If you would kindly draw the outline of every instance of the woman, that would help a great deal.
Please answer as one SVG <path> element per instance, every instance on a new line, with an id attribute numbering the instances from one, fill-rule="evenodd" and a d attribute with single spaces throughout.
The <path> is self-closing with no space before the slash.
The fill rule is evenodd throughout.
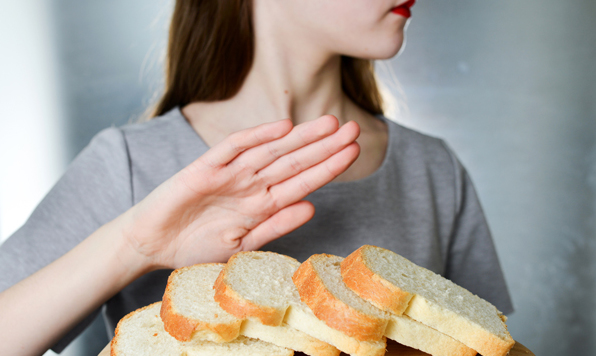
<path id="1" fill-rule="evenodd" d="M 103 130 L 78 157 L 25 224 L 0 249 L 0 272 L 3 276 L 0 297 L 0 354 L 39 354 L 50 347 L 59 352 L 105 305 L 104 316 L 111 331 L 125 313 L 160 299 L 170 269 L 197 263 L 226 261 L 235 251 L 265 248 L 303 260 L 313 253 L 347 254 L 366 243 L 389 248 L 419 264 L 440 273 L 494 303 L 504 313 L 512 312 L 511 304 L 488 229 L 472 185 L 463 167 L 442 141 L 407 129 L 385 119 L 370 59 L 389 59 L 400 51 L 412 1 L 371 1 L 177 0 L 169 41 L 166 90 L 156 109 L 156 117 L 148 122 Z"/>

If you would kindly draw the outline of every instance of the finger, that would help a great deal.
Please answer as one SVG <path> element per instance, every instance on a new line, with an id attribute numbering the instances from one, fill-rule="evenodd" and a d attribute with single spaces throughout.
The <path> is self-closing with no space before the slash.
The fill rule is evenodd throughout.
<path id="1" fill-rule="evenodd" d="M 242 245 L 244 251 L 252 250 L 256 250 L 275 239 L 285 235 L 301 226 L 313 217 L 315 210 L 313 204 L 307 201 L 300 201 L 281 210 L 260 224 L 250 232 L 243 239 Z"/>
<path id="2" fill-rule="evenodd" d="M 246 167 L 251 167 L 255 172 L 267 166 L 279 158 L 293 151 L 330 135 L 337 131 L 339 127 L 338 119 L 331 115 L 324 115 L 318 119 L 298 125 L 292 129 L 290 133 L 281 138 L 253 148 L 241 154 L 232 164 L 236 163 Z"/>
<path id="3" fill-rule="evenodd" d="M 269 185 L 273 185 L 278 183 L 298 174 L 307 169 L 327 159 L 343 149 L 356 140 L 359 135 L 360 131 L 358 124 L 354 122 L 348 122 L 332 135 L 290 153 L 282 157 L 258 172 L 259 177 L 263 179 Z"/>
<path id="4" fill-rule="evenodd" d="M 284 207 L 301 200 L 309 194 L 330 182 L 335 178 L 342 173 L 355 161 L 359 154 L 360 148 L 358 144 L 354 142 L 339 152 L 335 154 L 326 160 L 280 183 L 270 187 L 269 192 L 274 200 L 277 207 Z"/>
<path id="5" fill-rule="evenodd" d="M 212 167 L 221 166 L 227 164 L 240 154 L 245 151 L 251 148 L 280 138 L 288 134 L 292 128 L 291 120 L 286 119 L 278 121 L 264 124 L 251 128 L 239 131 L 232 134 L 209 150 L 199 158 L 202 162 Z"/>

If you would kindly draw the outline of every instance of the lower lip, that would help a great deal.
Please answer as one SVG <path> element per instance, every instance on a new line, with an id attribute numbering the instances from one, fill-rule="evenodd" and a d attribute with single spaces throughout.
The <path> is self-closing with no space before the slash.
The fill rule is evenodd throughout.
<path id="1" fill-rule="evenodd" d="M 406 18 L 410 18 L 411 16 L 411 12 L 410 8 L 414 5 L 415 1 L 416 0 L 412 0 L 407 2 L 400 6 L 396 7 L 391 10 L 394 13 L 402 16 Z"/>

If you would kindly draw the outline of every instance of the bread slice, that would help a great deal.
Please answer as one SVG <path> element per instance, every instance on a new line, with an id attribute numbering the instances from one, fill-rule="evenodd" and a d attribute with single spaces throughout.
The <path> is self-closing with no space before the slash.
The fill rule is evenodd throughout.
<path id="1" fill-rule="evenodd" d="M 240 252 L 233 255 L 218 277 L 214 285 L 215 293 L 215 299 L 223 309 L 239 318 L 250 318 L 259 320 L 263 325 L 278 326 L 282 324 L 289 305 L 288 299 L 292 296 L 292 285 L 283 280 L 294 271 L 301 264 L 293 258 L 272 252 L 252 251 L 250 252 Z"/>
<path id="2" fill-rule="evenodd" d="M 343 285 L 340 274 L 339 264 L 343 258 L 336 256 L 321 254 L 312 256 L 297 269 L 292 278 L 302 302 L 308 306 L 312 313 L 329 328 L 335 331 L 335 337 L 331 343 L 344 352 L 355 355 L 367 354 L 372 355 L 383 355 L 386 347 L 386 341 L 384 334 L 389 318 L 387 314 L 367 302 Z"/>
<path id="3" fill-rule="evenodd" d="M 241 335 L 259 339 L 283 347 L 289 348 L 315 356 L 339 356 L 339 350 L 313 337 L 303 333 L 285 324 L 277 326 L 268 326 L 254 320 L 238 318 L 222 309 L 214 299 L 214 283 L 226 264 L 199 264 L 174 270 L 169 277 L 161 308 L 161 316 L 166 331 L 180 341 L 199 340 L 207 340 L 215 342 L 224 342 L 232 340 Z"/>
<path id="4" fill-rule="evenodd" d="M 380 327 L 376 330 L 386 336 L 400 343 L 423 351 L 435 356 L 474 356 L 476 352 L 450 337 L 405 316 L 396 316 L 382 311 L 361 298 L 346 286 L 342 280 L 340 266 L 343 258 L 330 255 L 314 255 L 301 266 L 294 276 L 295 283 L 304 287 L 299 287 L 301 298 L 314 310 L 321 310 L 315 314 L 328 321 L 332 327 L 340 329 L 345 332 L 363 333 L 367 329 L 363 327 L 372 317 L 382 315 L 381 321 L 387 319 L 386 328 Z"/>
<path id="5" fill-rule="evenodd" d="M 341 265 L 342 277 L 347 286 L 382 310 L 390 311 L 398 315 L 402 313 L 461 342 L 485 356 L 505 356 L 515 343 L 507 330 L 505 323 L 506 318 L 490 303 L 443 277 L 415 264 L 391 251 L 375 246 L 365 245 L 348 256 Z"/>
<path id="6" fill-rule="evenodd" d="M 320 254 L 312 256 L 300 266 L 293 276 L 293 281 L 296 286 L 302 301 L 307 304 L 317 317 L 325 322 L 329 326 L 361 341 L 377 341 L 383 338 L 389 319 L 389 315 L 375 307 L 345 286 L 340 275 L 340 264 L 343 259 L 342 257 L 324 254 Z"/>
<path id="7" fill-rule="evenodd" d="M 176 269 L 169 276 L 165 292 L 163 297 L 160 315 L 163 322 L 165 330 L 179 341 L 188 341 L 192 339 L 205 340 L 216 342 L 225 342 L 235 339 L 239 336 L 242 320 L 224 311 L 214 299 L 213 285 L 215 281 L 225 264 L 212 263 L 214 264 L 202 264 Z"/>
<path id="8" fill-rule="evenodd" d="M 119 321 L 111 345 L 111 356 L 206 356 L 210 355 L 229 356 L 292 356 L 294 351 L 257 340 L 241 336 L 231 342 L 223 343 L 216 343 L 209 341 L 200 341 L 180 342 L 165 331 L 160 315 L 161 301 L 132 312 Z"/>
<path id="9" fill-rule="evenodd" d="M 310 336 L 315 340 L 321 340 L 326 343 L 312 343 L 311 349 L 316 349 L 318 354 L 339 355 L 339 350 L 349 354 L 360 356 L 376 356 L 383 355 L 385 351 L 385 341 L 363 342 L 330 327 L 316 317 L 310 309 L 301 300 L 291 277 L 301 264 L 293 258 L 272 252 L 253 251 L 237 253 L 229 260 L 227 265 L 220 275 L 215 285 L 215 298 L 225 310 L 234 315 L 263 323 L 288 325 Z M 327 345 L 324 349 L 320 347 Z"/>

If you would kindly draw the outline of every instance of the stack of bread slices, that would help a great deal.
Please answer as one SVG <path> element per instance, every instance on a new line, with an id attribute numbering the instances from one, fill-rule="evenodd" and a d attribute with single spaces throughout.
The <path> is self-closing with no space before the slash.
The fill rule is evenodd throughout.
<path id="1" fill-rule="evenodd" d="M 231 257 L 227 264 L 201 264 L 178 269 L 171 273 L 162 301 L 130 313 L 119 322 L 111 347 L 112 356 L 153 355 L 258 355 L 271 356 L 292 355 L 295 350 L 311 356 L 339 356 L 340 352 L 357 356 L 380 356 L 386 353 L 386 337 L 435 356 L 472 356 L 479 353 L 485 356 L 505 356 L 514 344 L 505 324 L 506 318 L 491 304 L 450 281 L 386 249 L 365 244 L 346 258 L 326 254 L 314 255 L 302 264 L 290 257 L 270 252 L 240 252 Z"/>

